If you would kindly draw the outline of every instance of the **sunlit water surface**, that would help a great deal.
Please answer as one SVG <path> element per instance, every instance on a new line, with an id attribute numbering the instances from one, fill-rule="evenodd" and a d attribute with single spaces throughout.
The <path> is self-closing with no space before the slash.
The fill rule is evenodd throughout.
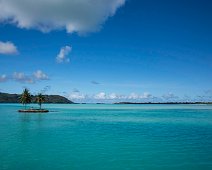
<path id="1" fill-rule="evenodd" d="M 104 170 L 109 169 L 114 170 L 118 169 L 123 170 L 161 169 L 162 170 L 170 169 L 175 170 L 195 170 L 212 169 L 212 105 L 63 105 L 55 104 L 43 105 L 51 112 L 42 114 L 24 113 L 18 113 L 17 110 L 23 107 L 18 104 L 0 104 L 0 170 L 22 170 L 26 169 L 35 170 L 77 169 Z"/>

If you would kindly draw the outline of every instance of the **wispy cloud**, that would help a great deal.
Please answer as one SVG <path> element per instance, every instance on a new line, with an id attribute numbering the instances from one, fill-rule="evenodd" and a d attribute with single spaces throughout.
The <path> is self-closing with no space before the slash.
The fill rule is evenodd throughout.
<path id="1" fill-rule="evenodd" d="M 101 92 L 99 93 L 95 95 L 94 94 L 94 99 L 97 99 L 104 100 L 108 97 L 107 96 L 105 92 Z"/>
<path id="2" fill-rule="evenodd" d="M 100 83 L 96 81 L 95 82 L 94 80 L 90 82 L 95 85 L 99 85 Z"/>
<path id="3" fill-rule="evenodd" d="M 72 47 L 70 46 L 64 46 L 66 47 L 62 47 L 60 50 L 59 54 L 57 55 L 56 60 L 58 63 L 69 62 L 70 62 L 70 58 L 69 60 L 68 56 L 72 50 Z"/>
<path id="4" fill-rule="evenodd" d="M 38 1 L 30 0 L 0 0 L 0 22 L 11 23 L 15 25 L 20 28 L 32 29 L 36 29 L 41 31 L 46 32 L 53 30 L 57 30 L 66 29 L 68 33 L 76 32 L 80 33 L 96 31 L 100 29 L 102 24 L 106 21 L 108 17 L 113 16 L 116 12 L 116 10 L 124 4 L 126 0 L 64 0 L 36 0 Z"/>
<path id="5" fill-rule="evenodd" d="M 80 91 L 76 88 L 74 88 L 73 91 L 75 93 L 79 93 Z"/>
<path id="6" fill-rule="evenodd" d="M 181 96 L 174 95 L 176 94 L 170 92 L 161 96 L 156 96 L 150 93 L 146 92 L 142 93 L 143 94 L 132 92 L 134 93 L 124 94 L 112 93 L 108 93 L 101 91 L 103 92 L 101 92 L 94 94 L 84 94 L 80 92 L 70 92 L 72 93 L 66 95 L 67 98 L 76 102 L 89 102 L 93 103 L 98 102 L 104 102 L 108 103 L 119 102 L 197 102 L 202 101 L 211 102 L 212 100 L 212 94 L 208 94 L 211 91 L 207 91 L 207 94 L 207 95 L 203 93 L 202 95 L 198 95 L 196 98 L 191 96 L 186 95 L 179 97 Z"/>
<path id="7" fill-rule="evenodd" d="M 6 82 L 8 79 L 7 75 L 3 74 L 4 75 L 0 75 L 0 82 Z"/>
<path id="8" fill-rule="evenodd" d="M 51 86 L 45 86 L 41 91 L 41 93 L 45 94 L 47 92 L 51 89 Z"/>
<path id="9" fill-rule="evenodd" d="M 18 51 L 16 46 L 11 42 L 4 42 L 0 41 L 0 54 L 11 55 L 18 54 Z"/>
<path id="10" fill-rule="evenodd" d="M 162 98 L 166 100 L 166 101 L 170 101 L 171 100 L 173 101 L 180 98 L 174 94 L 170 92 L 167 94 L 162 95 Z"/>
<path id="11" fill-rule="evenodd" d="M 22 83 L 26 83 L 31 84 L 35 83 L 39 81 L 49 80 L 48 76 L 40 70 L 38 70 L 32 74 L 28 74 L 30 75 L 23 73 L 25 72 L 15 72 L 11 75 L 8 75 L 8 76 L 4 74 L 0 76 L 0 83 L 3 82 L 5 82 L 9 80 L 14 81 L 16 81 Z"/>
<path id="12" fill-rule="evenodd" d="M 34 72 L 34 74 L 33 74 L 35 79 L 40 80 L 48 80 L 49 78 L 47 75 L 40 70 L 36 70 L 38 71 Z"/>
<path id="13" fill-rule="evenodd" d="M 204 93 L 197 96 L 197 100 L 200 101 L 212 101 L 212 91 L 210 88 L 209 90 L 205 90 Z"/>
<path id="14" fill-rule="evenodd" d="M 143 100 L 153 99 L 153 96 L 150 94 L 146 92 L 143 94 L 132 93 L 128 95 L 124 95 L 115 93 L 110 93 L 108 94 L 104 92 L 102 92 L 95 94 L 91 95 L 78 93 L 71 93 L 69 96 L 70 99 L 72 100 L 76 100 L 80 99 L 81 100 L 83 99 L 91 101 L 115 101 L 119 100 L 130 101 L 137 101 L 142 99 Z"/>
<path id="15" fill-rule="evenodd" d="M 148 99 L 153 97 L 150 93 L 146 92 L 142 93 L 144 94 L 132 93 L 126 98 L 131 99 L 135 99 L 133 100 L 142 99 Z"/>
<path id="16" fill-rule="evenodd" d="M 71 94 L 67 97 L 71 100 L 80 100 L 85 99 L 88 97 L 86 95 L 78 93 L 73 93 Z"/>
<path id="17" fill-rule="evenodd" d="M 204 94 L 208 96 L 212 96 L 212 89 L 208 89 L 210 90 L 206 90 L 205 89 Z"/>
<path id="18" fill-rule="evenodd" d="M 14 80 L 22 83 L 29 83 L 30 84 L 35 83 L 34 79 L 30 76 L 25 75 L 25 73 L 21 72 L 14 72 L 13 77 Z"/>

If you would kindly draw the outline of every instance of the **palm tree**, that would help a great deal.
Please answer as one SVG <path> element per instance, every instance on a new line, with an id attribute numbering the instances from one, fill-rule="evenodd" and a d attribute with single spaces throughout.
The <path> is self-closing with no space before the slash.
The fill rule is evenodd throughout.
<path id="1" fill-rule="evenodd" d="M 44 101 L 45 101 L 45 97 L 41 94 L 43 93 L 39 93 L 36 98 L 36 101 L 39 105 L 41 110 L 41 106 Z"/>
<path id="2" fill-rule="evenodd" d="M 26 109 L 26 105 L 30 103 L 31 103 L 31 95 L 28 89 L 26 87 L 23 91 L 22 95 L 20 97 L 20 101 L 25 107 L 25 111 Z"/>

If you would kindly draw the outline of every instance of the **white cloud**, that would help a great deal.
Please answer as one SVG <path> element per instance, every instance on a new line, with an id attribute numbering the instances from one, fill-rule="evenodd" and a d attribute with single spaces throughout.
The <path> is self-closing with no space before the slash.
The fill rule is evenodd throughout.
<path id="1" fill-rule="evenodd" d="M 140 97 L 144 99 L 152 98 L 153 97 L 150 93 L 146 92 L 144 92 L 144 94 Z"/>
<path id="2" fill-rule="evenodd" d="M 139 95 L 135 93 L 131 93 L 128 97 L 128 99 L 139 99 L 141 97 Z"/>
<path id="3" fill-rule="evenodd" d="M 135 93 L 131 93 L 128 97 L 128 99 L 134 99 L 132 100 L 143 99 L 149 99 L 153 97 L 152 95 L 147 92 L 144 92 L 143 95 L 142 95 Z"/>
<path id="4" fill-rule="evenodd" d="M 108 98 L 112 100 L 115 99 L 120 98 L 120 96 L 115 93 L 110 93 L 112 94 L 109 94 Z"/>
<path id="5" fill-rule="evenodd" d="M 77 91 L 75 92 L 70 93 L 72 94 L 66 95 L 70 100 L 74 100 L 76 102 L 88 102 L 92 103 L 101 102 L 109 103 L 120 102 L 144 102 L 144 103 L 147 102 L 173 102 L 188 101 L 184 98 L 181 98 L 177 96 L 172 93 L 168 93 L 160 97 L 157 97 L 147 92 L 142 93 L 144 94 L 134 93 L 126 94 L 108 93 L 102 92 L 94 94 L 84 94 Z M 205 101 L 211 101 L 212 99 L 212 97 L 211 96 L 199 96 L 197 101 L 200 101 L 199 98 L 201 97 L 201 102 L 204 98 Z"/>
<path id="6" fill-rule="evenodd" d="M 0 41 L 0 54 L 7 54 L 8 55 L 17 54 L 18 52 L 17 48 L 13 43 L 9 42 L 4 42 Z"/>
<path id="7" fill-rule="evenodd" d="M 78 93 L 73 93 L 68 97 L 71 99 L 85 99 L 91 101 L 99 100 L 106 101 L 114 101 L 121 100 L 119 101 L 123 100 L 131 101 L 140 100 L 138 99 L 143 100 L 141 99 L 146 100 L 153 99 L 153 96 L 150 94 L 146 92 L 142 95 L 136 93 L 132 93 L 128 95 L 125 95 L 113 93 L 106 94 L 105 92 L 101 92 L 93 95 L 85 95 Z"/>
<path id="8" fill-rule="evenodd" d="M 48 80 L 49 79 L 47 75 L 40 70 L 36 70 L 38 71 L 34 72 L 34 74 L 33 74 L 35 78 L 35 79 L 40 80 Z"/>
<path id="9" fill-rule="evenodd" d="M 8 79 L 7 75 L 4 74 L 0 76 L 0 82 L 6 82 Z"/>
<path id="10" fill-rule="evenodd" d="M 162 97 L 163 99 L 164 97 L 164 99 L 169 101 L 170 100 L 174 100 L 179 98 L 179 97 L 170 92 L 168 94 L 164 94 Z"/>
<path id="11" fill-rule="evenodd" d="M 14 80 L 18 82 L 25 83 L 30 83 L 28 84 L 36 83 L 38 81 L 48 80 L 50 78 L 47 75 L 40 70 L 38 70 L 32 74 L 28 75 L 24 74 L 26 73 L 20 72 L 14 72 L 12 78 L 12 80 Z"/>
<path id="12" fill-rule="evenodd" d="M 96 31 L 100 29 L 102 24 L 106 21 L 108 17 L 113 16 L 118 8 L 125 4 L 125 0 L 35 0 L 0 0 L 0 22 L 11 23 L 21 28 L 31 29 L 37 29 L 46 32 L 53 30 L 60 29 L 66 29 L 68 33 L 76 32 L 80 33 Z"/>
<path id="13" fill-rule="evenodd" d="M 106 99 L 106 93 L 102 92 L 99 93 L 95 95 L 94 94 L 94 99 L 97 99 L 102 100 Z"/>
<path id="14" fill-rule="evenodd" d="M 58 63 L 69 62 L 70 60 L 68 57 L 69 53 L 72 51 L 72 47 L 68 46 L 63 47 L 61 48 L 59 53 L 56 58 L 56 60 Z"/>
<path id="15" fill-rule="evenodd" d="M 68 98 L 72 100 L 79 100 L 86 99 L 86 95 L 78 93 L 73 93 L 69 95 Z"/>
<path id="16" fill-rule="evenodd" d="M 30 76 L 28 76 L 21 72 L 14 72 L 13 77 L 14 80 L 22 83 L 30 83 L 30 84 L 34 83 L 33 77 L 32 79 Z"/>

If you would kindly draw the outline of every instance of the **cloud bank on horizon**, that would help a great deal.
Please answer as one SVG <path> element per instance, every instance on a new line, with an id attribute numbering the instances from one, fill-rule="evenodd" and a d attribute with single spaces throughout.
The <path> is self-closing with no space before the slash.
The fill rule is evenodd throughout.
<path id="1" fill-rule="evenodd" d="M 144 94 L 135 93 L 135 92 L 128 94 L 124 94 L 110 93 L 102 92 L 94 94 L 84 94 L 79 91 L 76 92 L 73 92 L 69 94 L 66 94 L 65 97 L 75 102 L 83 103 L 84 102 L 92 102 L 90 103 L 97 102 L 104 102 L 108 103 L 119 102 L 162 102 L 186 102 L 205 101 L 211 101 L 211 97 L 209 96 L 203 96 L 200 101 L 199 98 L 197 95 L 194 99 L 193 97 L 193 99 L 187 96 L 182 96 L 180 97 L 170 92 L 161 96 L 156 96 L 150 93 L 146 92 L 142 93 Z"/>
<path id="2" fill-rule="evenodd" d="M 147 92 L 145 92 L 142 94 L 136 93 L 124 94 L 110 93 L 102 92 L 94 94 L 84 94 L 79 91 L 70 93 L 69 95 L 68 93 L 64 96 L 71 100 L 75 102 L 81 103 L 88 102 L 92 103 L 99 102 L 105 103 L 124 102 L 142 102 L 146 103 L 151 102 L 196 102 L 211 102 L 212 100 L 211 89 L 210 92 L 205 92 L 205 94 L 191 97 L 186 95 L 184 96 L 177 96 L 174 94 L 170 92 L 169 93 L 157 96 Z"/>
<path id="3" fill-rule="evenodd" d="M 132 93 L 128 95 L 119 94 L 115 93 L 110 93 L 108 94 L 104 92 L 102 92 L 95 94 L 92 95 L 80 93 L 80 91 L 76 92 L 72 92 L 71 94 L 65 96 L 71 100 L 78 101 L 89 100 L 94 101 L 92 100 L 101 101 L 112 101 L 119 100 L 117 101 L 124 100 L 128 100 L 132 101 L 139 100 L 151 100 L 155 98 L 153 95 L 147 92 L 142 93 L 144 94 Z"/>
<path id="4" fill-rule="evenodd" d="M 39 30 L 43 32 L 48 32 L 52 30 L 65 29 L 69 33 L 77 32 L 78 33 L 84 33 L 98 31 L 103 23 L 111 16 L 115 14 L 118 8 L 124 5 L 126 0 L 35 0 L 0 0 L 0 22 L 8 23 L 13 24 L 20 28 L 31 29 L 35 29 Z"/>

